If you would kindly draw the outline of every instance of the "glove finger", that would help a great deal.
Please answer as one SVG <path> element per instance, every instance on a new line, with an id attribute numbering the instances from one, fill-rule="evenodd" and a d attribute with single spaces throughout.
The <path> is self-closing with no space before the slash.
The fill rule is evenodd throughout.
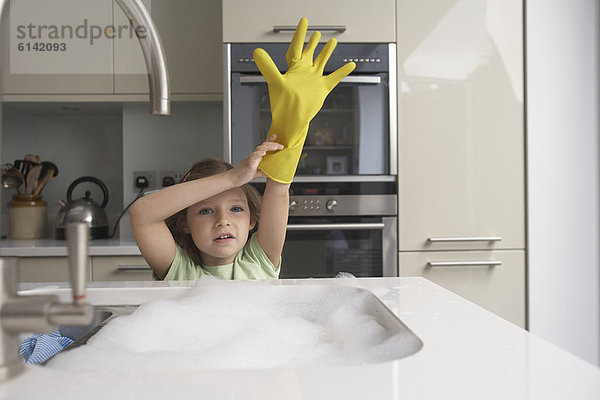
<path id="1" fill-rule="evenodd" d="M 349 62 L 327 76 L 325 78 L 328 90 L 330 91 L 345 77 L 354 70 L 356 64 L 353 62 Z"/>
<path id="2" fill-rule="evenodd" d="M 310 64 L 312 65 L 314 52 L 315 49 L 318 44 L 321 37 L 321 33 L 319 31 L 315 31 L 309 40 L 308 44 L 307 45 L 302 54 L 302 59 L 308 59 L 310 60 Z"/>
<path id="3" fill-rule="evenodd" d="M 289 67 L 290 67 L 301 59 L 302 51 L 306 34 L 308 24 L 307 19 L 303 17 L 300 20 L 298 24 L 290 45 L 286 54 L 286 59 Z"/>
<path id="4" fill-rule="evenodd" d="M 267 82 L 268 83 L 279 81 L 281 79 L 281 75 L 278 69 L 273 61 L 266 51 L 260 48 L 254 49 L 253 56 L 254 60 L 261 73 Z"/>
<path id="5" fill-rule="evenodd" d="M 317 57 L 315 61 L 314 66 L 322 73 L 326 64 L 337 44 L 336 38 L 331 38 L 326 44 Z"/>

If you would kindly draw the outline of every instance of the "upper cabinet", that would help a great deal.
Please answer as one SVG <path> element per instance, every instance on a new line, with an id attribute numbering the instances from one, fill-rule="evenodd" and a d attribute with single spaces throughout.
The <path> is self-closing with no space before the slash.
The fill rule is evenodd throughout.
<path id="1" fill-rule="evenodd" d="M 70 100 L 100 101 L 111 100 L 144 100 L 148 90 L 148 78 L 144 57 L 137 39 L 131 31 L 129 23 L 121 8 L 112 0 L 89 0 L 75 3 L 61 11 L 57 6 L 48 7 L 48 17 L 42 11 L 33 13 L 35 23 L 33 31 L 24 30 L 26 38 L 16 40 L 16 27 L 11 27 L 11 35 L 3 35 L 4 47 L 3 60 L 10 60 L 10 68 L 3 68 L 4 100 L 28 100 L 51 99 L 62 100 L 67 95 Z M 221 4 L 220 0 L 143 0 L 160 34 L 165 51 L 173 100 L 220 100 L 222 91 L 222 25 Z M 58 28 L 59 35 L 69 35 L 68 29 L 74 28 L 72 40 L 66 40 L 66 50 L 41 51 L 39 43 L 33 50 L 34 43 L 48 42 L 52 45 L 60 43 L 64 40 L 34 40 L 39 32 L 36 27 L 53 25 Z M 100 37 L 89 46 L 92 35 L 101 30 Z M 40 28 L 47 39 L 50 34 L 48 28 Z M 18 13 L 31 14 L 32 10 L 24 9 Z M 18 7 L 21 2 L 11 2 L 11 6 Z M 40 8 L 50 3 L 41 0 Z M 31 1 L 22 3 L 31 7 Z M 13 60 L 19 60 L 20 64 L 14 64 Z M 81 38 L 85 33 L 89 39 Z"/>
<path id="2" fill-rule="evenodd" d="M 71 2 L 68 7 L 60 7 L 64 2 L 55 3 L 40 0 L 35 2 L 10 2 L 7 6 L 9 17 L 3 25 L 2 44 L 2 79 L 4 95 L 22 94 L 29 95 L 72 94 L 112 94 L 113 88 L 112 65 L 113 61 L 111 40 L 98 39 L 91 35 L 91 27 L 112 25 L 113 6 L 111 0 Z M 55 39 L 47 40 L 50 36 Z"/>
<path id="3" fill-rule="evenodd" d="M 399 247 L 400 251 L 509 249 L 525 249 L 525 196 L 523 72 L 523 21 L 521 0 L 493 1 L 471 0 L 404 0 L 397 3 L 398 30 L 397 53 L 398 61 Z"/>
<path id="4" fill-rule="evenodd" d="M 290 0 L 265 0 L 251 1 L 223 0 L 223 41 L 227 43 L 262 42 L 289 42 L 296 26 L 301 17 L 306 17 L 310 27 L 318 27 L 322 34 L 322 42 L 334 37 L 340 42 L 379 42 L 384 43 L 395 42 L 395 0 L 361 1 L 333 0 L 323 1 L 308 0 L 304 1 Z M 284 27 L 283 31 L 277 28 Z"/>
<path id="5" fill-rule="evenodd" d="M 222 17 L 220 0 L 143 0 L 149 3 L 153 20 L 160 34 L 166 54 L 172 94 L 184 96 L 197 93 L 220 96 L 222 92 Z M 129 41 L 115 41 L 115 94 L 131 94 L 148 93 L 148 81 L 143 54 L 139 45 L 132 46 Z M 116 9 L 115 25 L 127 24 L 125 15 Z M 131 72 L 138 72 L 141 66 L 143 74 Z"/>

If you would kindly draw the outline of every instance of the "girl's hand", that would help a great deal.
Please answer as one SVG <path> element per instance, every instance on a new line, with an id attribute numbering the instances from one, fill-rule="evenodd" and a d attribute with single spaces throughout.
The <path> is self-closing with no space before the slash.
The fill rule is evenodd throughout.
<path id="1" fill-rule="evenodd" d="M 267 177 L 262 171 L 257 168 L 259 164 L 268 151 L 278 151 L 285 147 L 281 144 L 275 142 L 276 137 L 275 133 L 266 140 L 255 148 L 255 150 L 245 159 L 236 166 L 230 171 L 232 181 L 235 186 L 240 186 L 257 177 Z"/>

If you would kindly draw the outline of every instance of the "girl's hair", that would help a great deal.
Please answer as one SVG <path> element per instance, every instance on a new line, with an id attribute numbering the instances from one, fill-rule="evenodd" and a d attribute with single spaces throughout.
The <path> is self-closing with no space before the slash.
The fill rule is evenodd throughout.
<path id="1" fill-rule="evenodd" d="M 171 216 L 165 221 L 174 238 L 176 244 L 180 246 L 193 262 L 198 265 L 202 264 L 200 252 L 194 243 L 191 234 L 184 232 L 185 221 L 187 212 L 187 208 Z M 233 169 L 232 165 L 224 161 L 212 158 L 206 158 L 194 164 L 183 177 L 180 183 L 203 178 L 218 174 Z M 259 193 L 252 185 L 245 184 L 240 187 L 245 193 L 249 207 L 250 221 L 256 224 L 250 233 L 252 233 L 257 229 L 260 213 L 261 198 Z"/>

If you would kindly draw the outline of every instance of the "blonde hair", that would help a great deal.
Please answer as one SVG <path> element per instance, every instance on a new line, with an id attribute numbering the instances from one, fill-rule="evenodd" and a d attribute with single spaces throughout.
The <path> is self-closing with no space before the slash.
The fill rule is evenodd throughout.
<path id="1" fill-rule="evenodd" d="M 185 233 L 184 229 L 187 212 L 187 208 L 171 216 L 165 221 L 177 245 L 181 247 L 189 258 L 197 265 L 202 264 L 201 253 L 193 241 L 191 234 Z M 184 176 L 180 183 L 203 178 L 221 173 L 233 169 L 232 165 L 224 161 L 212 158 L 208 158 L 195 163 Z M 241 188 L 245 194 L 248 203 L 250 216 L 250 221 L 254 226 L 250 233 L 251 234 L 257 230 L 260 214 L 261 198 L 259 192 L 252 186 L 248 184 L 243 184 Z"/>

